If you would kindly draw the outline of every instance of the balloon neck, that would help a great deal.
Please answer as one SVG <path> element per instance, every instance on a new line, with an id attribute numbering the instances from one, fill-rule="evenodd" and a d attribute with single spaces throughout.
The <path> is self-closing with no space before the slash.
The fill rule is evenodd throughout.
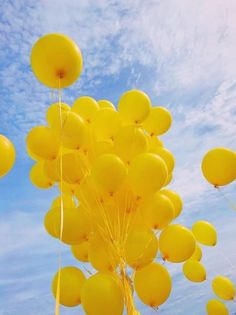
<path id="1" fill-rule="evenodd" d="M 65 71 L 63 70 L 58 70 L 57 72 L 57 76 L 59 79 L 63 79 L 65 76 Z"/>

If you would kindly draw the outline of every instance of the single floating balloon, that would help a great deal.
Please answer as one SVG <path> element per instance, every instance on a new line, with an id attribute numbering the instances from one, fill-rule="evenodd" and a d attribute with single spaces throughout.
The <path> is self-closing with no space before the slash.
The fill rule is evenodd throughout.
<path id="1" fill-rule="evenodd" d="M 82 70 L 83 65 L 82 56 L 80 51 L 77 45 L 68 37 L 64 35 L 60 34 L 49 34 L 40 38 L 34 45 L 31 52 L 31 63 L 32 69 L 35 75 L 40 82 L 47 86 L 51 88 L 61 88 L 68 87 L 76 81 L 80 74 Z"/>
<path id="2" fill-rule="evenodd" d="M 81 302 L 81 292 L 86 280 L 85 276 L 79 268 L 69 266 L 61 269 L 54 277 L 52 284 L 52 291 L 55 298 L 56 298 L 57 292 L 59 273 L 60 271 L 60 283 L 59 300 L 60 304 L 65 305 L 63 306 L 73 307 L 79 305 Z"/>
<path id="3" fill-rule="evenodd" d="M 143 303 L 151 307 L 157 307 L 165 302 L 168 298 L 171 292 L 172 284 L 170 276 L 166 268 L 160 264 L 153 262 L 147 266 L 135 272 L 134 280 L 134 284 L 137 294 Z"/>
<path id="4" fill-rule="evenodd" d="M 152 107 L 149 115 L 143 124 L 144 127 L 151 136 L 161 135 L 167 132 L 171 126 L 172 122 L 172 118 L 170 113 L 166 108 L 162 107 Z"/>
<path id="5" fill-rule="evenodd" d="M 195 260 L 190 259 L 186 261 L 183 266 L 183 273 L 188 280 L 194 282 L 202 282 L 206 280 L 206 271 L 204 266 L 199 262 Z"/>
<path id="6" fill-rule="evenodd" d="M 214 278 L 212 282 L 212 288 L 215 294 L 219 297 L 224 300 L 233 300 L 235 297 L 235 287 L 231 280 L 229 278 L 222 276 L 218 276 Z"/>
<path id="7" fill-rule="evenodd" d="M 143 92 L 139 90 L 132 90 L 125 92 L 121 97 L 118 104 L 118 109 L 121 115 L 125 121 L 130 123 L 139 124 L 143 122 L 149 114 L 151 107 L 151 103 L 149 97 Z"/>
<path id="8" fill-rule="evenodd" d="M 196 242 L 192 232 L 185 227 L 179 224 L 173 224 L 168 226 L 161 232 L 159 240 L 159 246 L 163 259 L 174 263 L 178 263 L 183 262 L 189 259 L 192 255 L 194 253 Z"/>
<path id="9" fill-rule="evenodd" d="M 124 306 L 124 300 L 121 287 L 119 285 L 116 280 L 111 273 L 100 273 L 100 272 L 87 279 L 83 288 L 81 297 L 82 301 L 82 305 L 84 310 L 87 315 L 103 315 L 107 314 L 118 315 L 122 315 Z"/>
<path id="10" fill-rule="evenodd" d="M 15 151 L 14 146 L 10 140 L 4 136 L 0 134 L 0 177 L 2 177 L 6 175 L 12 168 L 14 164 L 15 160 Z"/>
<path id="11" fill-rule="evenodd" d="M 217 233 L 215 227 L 210 223 L 206 221 L 198 221 L 194 223 L 192 227 L 192 231 L 197 241 L 202 244 L 208 246 L 215 246 L 217 242 Z"/>
<path id="12" fill-rule="evenodd" d="M 207 314 L 210 315 L 229 315 L 229 312 L 226 306 L 220 301 L 216 299 L 213 299 L 209 300 L 206 306 Z"/>
<path id="13" fill-rule="evenodd" d="M 202 171 L 204 176 L 209 183 L 215 186 L 222 186 L 232 183 L 236 178 L 236 153 L 230 149 L 224 148 L 216 148 L 209 151 L 204 157 L 202 161 Z"/>

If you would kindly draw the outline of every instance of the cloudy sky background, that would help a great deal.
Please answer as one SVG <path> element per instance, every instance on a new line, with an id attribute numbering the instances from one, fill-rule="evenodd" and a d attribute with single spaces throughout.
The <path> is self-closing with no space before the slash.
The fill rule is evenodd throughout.
<path id="1" fill-rule="evenodd" d="M 169 133 L 162 137 L 166 146 L 176 155 L 176 167 L 172 187 L 181 194 L 185 203 L 183 215 L 177 221 L 185 224 L 189 227 L 198 219 L 210 220 L 216 227 L 219 235 L 219 242 L 216 248 L 205 248 L 203 261 L 207 269 L 209 281 L 203 284 L 192 284 L 182 277 L 180 265 L 168 265 L 173 277 L 173 289 L 171 297 L 157 313 L 161 315 L 201 315 L 205 313 L 205 305 L 208 299 L 213 297 L 210 286 L 210 280 L 219 273 L 230 277 L 236 284 L 236 263 L 235 236 L 236 214 L 228 205 L 223 196 L 204 181 L 200 169 L 201 159 L 207 150 L 216 146 L 224 146 L 236 150 L 236 81 L 235 77 L 236 61 L 236 2 L 232 0 L 168 0 L 164 1 L 154 0 L 143 1 L 127 0 L 114 1 L 110 0 L 40 0 L 36 1 L 0 0 L 0 131 L 14 142 L 17 152 L 17 162 L 11 173 L 0 181 L 0 315 L 54 315 L 54 302 L 50 291 L 51 279 L 57 268 L 58 243 L 47 235 L 43 228 L 43 217 L 58 191 L 39 191 L 31 185 L 28 176 L 32 161 L 27 157 L 25 149 L 25 137 L 31 127 L 44 123 L 46 108 L 54 101 L 49 90 L 41 85 L 32 74 L 29 62 L 30 51 L 33 44 L 43 34 L 54 32 L 64 33 L 76 41 L 82 50 L 84 61 L 84 70 L 80 79 L 63 93 L 63 101 L 71 104 L 74 99 L 82 95 L 89 95 L 97 99 L 106 98 L 116 104 L 121 94 L 131 88 L 141 89 L 148 93 L 154 105 L 163 105 L 172 111 L 174 122 Z M 67 247 L 63 248 L 63 264 L 78 264 L 71 256 Z M 235 192 L 236 184 L 223 188 L 224 194 L 236 202 Z M 68 309 L 62 308 L 62 315 L 84 314 L 80 308 Z M 138 303 L 142 314 L 156 314 L 154 311 Z M 227 303 L 232 314 L 236 313 L 236 303 Z"/>

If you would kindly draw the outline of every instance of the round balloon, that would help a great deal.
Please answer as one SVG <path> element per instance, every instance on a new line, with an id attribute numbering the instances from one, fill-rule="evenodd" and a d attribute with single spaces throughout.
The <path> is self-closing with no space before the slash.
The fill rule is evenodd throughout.
<path id="1" fill-rule="evenodd" d="M 84 310 L 87 315 L 103 315 L 107 314 L 118 315 L 122 315 L 124 306 L 124 299 L 121 288 L 118 283 L 114 278 L 112 274 L 99 272 L 88 279 L 85 283 L 83 288 L 81 297 L 82 301 L 82 305 Z"/>
<path id="2" fill-rule="evenodd" d="M 236 179 L 236 153 L 230 149 L 219 147 L 221 148 L 216 148 L 209 151 L 204 157 L 202 161 L 202 171 L 204 176 L 208 182 L 215 186 L 223 186 L 228 184 L 232 182 Z"/>
<path id="3" fill-rule="evenodd" d="M 9 139 L 4 136 L 0 134 L 0 177 L 5 176 L 12 168 L 14 164 L 15 160 L 15 151 L 14 147 L 12 143 Z"/>
<path id="4" fill-rule="evenodd" d="M 171 278 L 166 268 L 160 264 L 154 262 L 135 272 L 134 280 L 134 284 L 137 294 L 143 303 L 151 307 L 156 307 L 164 303 L 168 298 L 170 294 L 172 285 Z"/>
<path id="5" fill-rule="evenodd" d="M 62 103 L 58 102 L 51 105 L 49 107 L 46 114 L 46 119 L 50 127 L 55 126 L 60 126 L 62 123 L 62 115 L 63 113 L 71 110 L 70 106 L 64 103 Z"/>
<path id="6" fill-rule="evenodd" d="M 149 115 L 146 120 L 145 120 L 143 125 L 146 130 L 148 131 L 151 136 L 160 135 L 161 135 L 167 132 L 170 127 L 172 122 L 172 118 L 170 113 L 166 108 L 162 107 L 152 107 Z"/>
<path id="7" fill-rule="evenodd" d="M 190 258 L 191 259 L 195 260 L 200 261 L 202 257 L 202 252 L 201 248 L 197 243 L 195 249 L 195 250 L 193 254 Z"/>
<path id="8" fill-rule="evenodd" d="M 168 226 L 161 232 L 159 240 L 159 246 L 163 259 L 174 263 L 178 263 L 183 262 L 189 259 L 193 255 L 195 248 L 196 242 L 193 233 L 185 227 L 179 224 L 173 224 Z"/>
<path id="9" fill-rule="evenodd" d="M 206 280 L 206 271 L 204 266 L 199 262 L 195 260 L 190 259 L 186 261 L 183 266 L 183 273 L 187 279 L 193 282 L 202 282 Z"/>
<path id="10" fill-rule="evenodd" d="M 114 110 L 115 108 L 115 107 L 110 101 L 103 99 L 101 100 L 100 100 L 97 102 L 100 108 L 109 108 Z"/>
<path id="11" fill-rule="evenodd" d="M 72 245 L 71 248 L 72 253 L 74 257 L 78 260 L 82 262 L 87 262 L 89 261 L 88 257 L 88 253 L 89 245 L 88 241 L 84 241 L 81 243 L 76 245 Z"/>
<path id="12" fill-rule="evenodd" d="M 217 233 L 215 227 L 210 223 L 206 221 L 198 221 L 194 223 L 192 227 L 192 231 L 197 241 L 202 244 L 208 246 L 215 246 L 217 242 Z"/>
<path id="13" fill-rule="evenodd" d="M 99 106 L 95 99 L 91 98 L 93 97 L 85 96 L 83 96 L 79 98 L 73 103 L 72 110 L 74 112 L 83 118 L 87 123 L 91 123 L 93 118 L 98 110 L 99 110 Z"/>
<path id="14" fill-rule="evenodd" d="M 118 109 L 121 115 L 126 122 L 138 124 L 142 123 L 148 115 L 150 111 L 151 107 L 151 103 L 149 97 L 143 92 L 139 90 L 132 90 L 125 92 L 121 97 L 118 104 Z"/>
<path id="15" fill-rule="evenodd" d="M 82 57 L 81 53 L 77 45 L 68 37 L 64 35 L 60 34 L 47 34 L 39 39 L 34 45 L 31 52 L 31 63 L 32 69 L 35 75 L 40 82 L 47 86 L 51 88 L 63 88 L 68 86 L 74 83 L 77 79 L 81 73 L 83 64 Z"/>
<path id="16" fill-rule="evenodd" d="M 30 171 L 30 179 L 33 185 L 34 185 L 39 188 L 46 189 L 52 187 L 54 183 L 47 175 L 45 172 L 44 166 L 44 162 L 43 161 L 39 161 L 33 165 Z"/>
<path id="17" fill-rule="evenodd" d="M 81 292 L 86 280 L 85 276 L 79 268 L 69 266 L 62 268 L 59 272 L 58 271 L 54 277 L 52 284 L 52 291 L 55 298 L 57 297 L 57 293 L 58 285 L 59 285 L 59 303 L 65 306 L 72 307 L 79 305 L 81 302 Z M 57 282 L 60 281 L 59 283 Z"/>
<path id="18" fill-rule="evenodd" d="M 183 206 L 183 203 L 181 197 L 175 192 L 169 189 L 164 189 L 160 192 L 169 198 L 173 204 L 175 209 L 175 212 L 174 217 L 177 218 L 180 214 L 182 210 Z"/>
<path id="19" fill-rule="evenodd" d="M 206 306 L 207 314 L 210 315 L 229 315 L 229 312 L 226 306 L 221 301 L 214 299 L 210 299 L 212 300 L 209 300 Z"/>
<path id="20" fill-rule="evenodd" d="M 219 297 L 224 300 L 233 300 L 235 297 L 235 287 L 231 280 L 229 278 L 222 276 L 217 276 L 213 279 L 212 284 L 212 288 L 215 294 Z"/>

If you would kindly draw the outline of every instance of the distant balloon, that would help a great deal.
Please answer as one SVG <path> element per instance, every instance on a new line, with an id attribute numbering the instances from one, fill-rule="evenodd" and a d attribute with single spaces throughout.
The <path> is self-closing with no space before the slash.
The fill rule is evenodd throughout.
<path id="1" fill-rule="evenodd" d="M 210 315 L 229 315 L 229 312 L 226 306 L 220 301 L 215 299 L 210 299 L 212 300 L 209 300 L 206 306 L 207 314 Z"/>
<path id="2" fill-rule="evenodd" d="M 210 223 L 206 221 L 198 221 L 194 223 L 192 227 L 192 231 L 197 241 L 202 244 L 208 246 L 215 246 L 217 242 L 217 233 L 215 227 Z"/>

